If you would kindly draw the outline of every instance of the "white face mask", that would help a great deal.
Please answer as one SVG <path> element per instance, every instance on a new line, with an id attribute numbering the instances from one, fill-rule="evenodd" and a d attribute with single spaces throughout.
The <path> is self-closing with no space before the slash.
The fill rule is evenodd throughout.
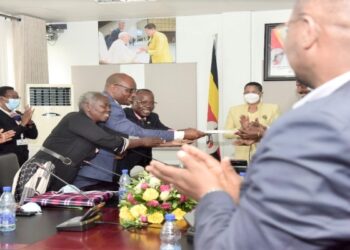
<path id="1" fill-rule="evenodd" d="M 245 101 L 249 104 L 253 104 L 258 102 L 260 98 L 260 96 L 258 94 L 254 93 L 247 93 L 249 94 L 245 94 L 244 97 Z"/>

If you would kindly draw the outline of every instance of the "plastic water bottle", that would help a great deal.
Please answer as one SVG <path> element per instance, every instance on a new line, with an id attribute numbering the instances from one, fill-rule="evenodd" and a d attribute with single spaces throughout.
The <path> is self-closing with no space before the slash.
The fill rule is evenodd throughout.
<path id="1" fill-rule="evenodd" d="M 119 183 L 119 188 L 118 192 L 119 198 L 119 202 L 122 199 L 124 199 L 127 191 L 127 185 L 131 184 L 130 183 L 130 178 L 128 174 L 128 169 L 123 169 L 122 171 L 122 175 L 120 176 Z"/>
<path id="2" fill-rule="evenodd" d="M 165 220 L 166 220 L 162 228 L 160 235 L 161 243 L 160 250 L 181 250 L 180 240 L 181 238 L 181 233 L 177 227 L 175 223 L 175 215 L 171 214 L 166 214 L 165 216 Z"/>
<path id="3" fill-rule="evenodd" d="M 14 198 L 11 192 L 11 188 L 12 187 L 6 186 L 4 187 L 3 188 L 3 193 L 0 199 L 0 231 L 3 232 L 14 231 L 16 228 L 16 203 Z"/>

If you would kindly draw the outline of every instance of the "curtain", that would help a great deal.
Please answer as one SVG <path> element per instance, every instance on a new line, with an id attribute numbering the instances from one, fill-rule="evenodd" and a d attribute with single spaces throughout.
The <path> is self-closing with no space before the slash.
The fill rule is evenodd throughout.
<path id="1" fill-rule="evenodd" d="M 13 34 L 12 23 L 18 21 L 9 19 L 10 18 L 0 17 L 0 73 L 0 86 L 8 85 L 9 86 L 15 87 L 14 70 L 14 63 L 13 42 Z"/>
<path id="2" fill-rule="evenodd" d="M 14 46 L 15 84 L 15 88 L 19 94 L 24 100 L 20 103 L 24 104 L 26 101 L 24 97 L 26 96 L 26 84 L 44 83 L 48 83 L 49 79 L 48 74 L 48 59 L 47 52 L 46 29 L 46 22 L 40 19 L 26 16 L 20 16 L 21 20 L 20 22 L 13 22 Z"/>

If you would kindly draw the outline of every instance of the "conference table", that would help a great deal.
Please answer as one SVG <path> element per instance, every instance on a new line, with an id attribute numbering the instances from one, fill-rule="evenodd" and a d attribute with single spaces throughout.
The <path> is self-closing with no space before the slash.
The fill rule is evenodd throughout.
<path id="1" fill-rule="evenodd" d="M 43 213 L 29 217 L 17 217 L 17 221 L 16 230 L 12 232 L 0 232 L 0 249 L 43 250 L 53 250 L 102 249 L 106 250 L 110 249 L 117 250 L 155 250 L 160 248 L 160 240 L 159 235 L 160 231 L 160 227 L 149 227 L 132 231 L 123 229 L 118 223 L 118 212 L 117 208 L 108 207 L 102 209 L 102 218 L 101 223 L 92 228 L 82 232 L 57 232 L 56 225 L 76 216 L 82 215 L 86 209 L 70 208 L 55 208 L 43 208 Z M 184 231 L 181 241 L 182 250 L 189 250 L 193 249 L 192 243 L 188 241 Z"/>

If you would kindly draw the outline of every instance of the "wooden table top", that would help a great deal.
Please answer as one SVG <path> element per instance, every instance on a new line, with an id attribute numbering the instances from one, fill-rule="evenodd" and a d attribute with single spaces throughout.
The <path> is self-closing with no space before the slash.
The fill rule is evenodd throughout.
<path id="1" fill-rule="evenodd" d="M 110 249 L 119 250 L 154 250 L 159 249 L 160 243 L 159 235 L 160 231 L 160 227 L 149 227 L 144 229 L 132 231 L 124 230 L 119 224 L 107 224 L 110 223 L 117 223 L 118 210 L 115 208 L 104 208 L 102 221 L 106 222 L 106 224 L 100 224 L 83 232 L 56 232 L 56 225 L 72 217 L 81 215 L 84 211 L 75 209 L 55 208 L 48 208 L 43 210 L 43 214 L 28 218 L 18 217 L 16 232 L 0 233 L 0 249 L 43 250 L 56 250 L 97 249 L 102 249 L 106 250 Z M 183 236 L 181 240 L 182 250 L 189 250 L 194 248 L 187 240 L 183 232 Z"/>

